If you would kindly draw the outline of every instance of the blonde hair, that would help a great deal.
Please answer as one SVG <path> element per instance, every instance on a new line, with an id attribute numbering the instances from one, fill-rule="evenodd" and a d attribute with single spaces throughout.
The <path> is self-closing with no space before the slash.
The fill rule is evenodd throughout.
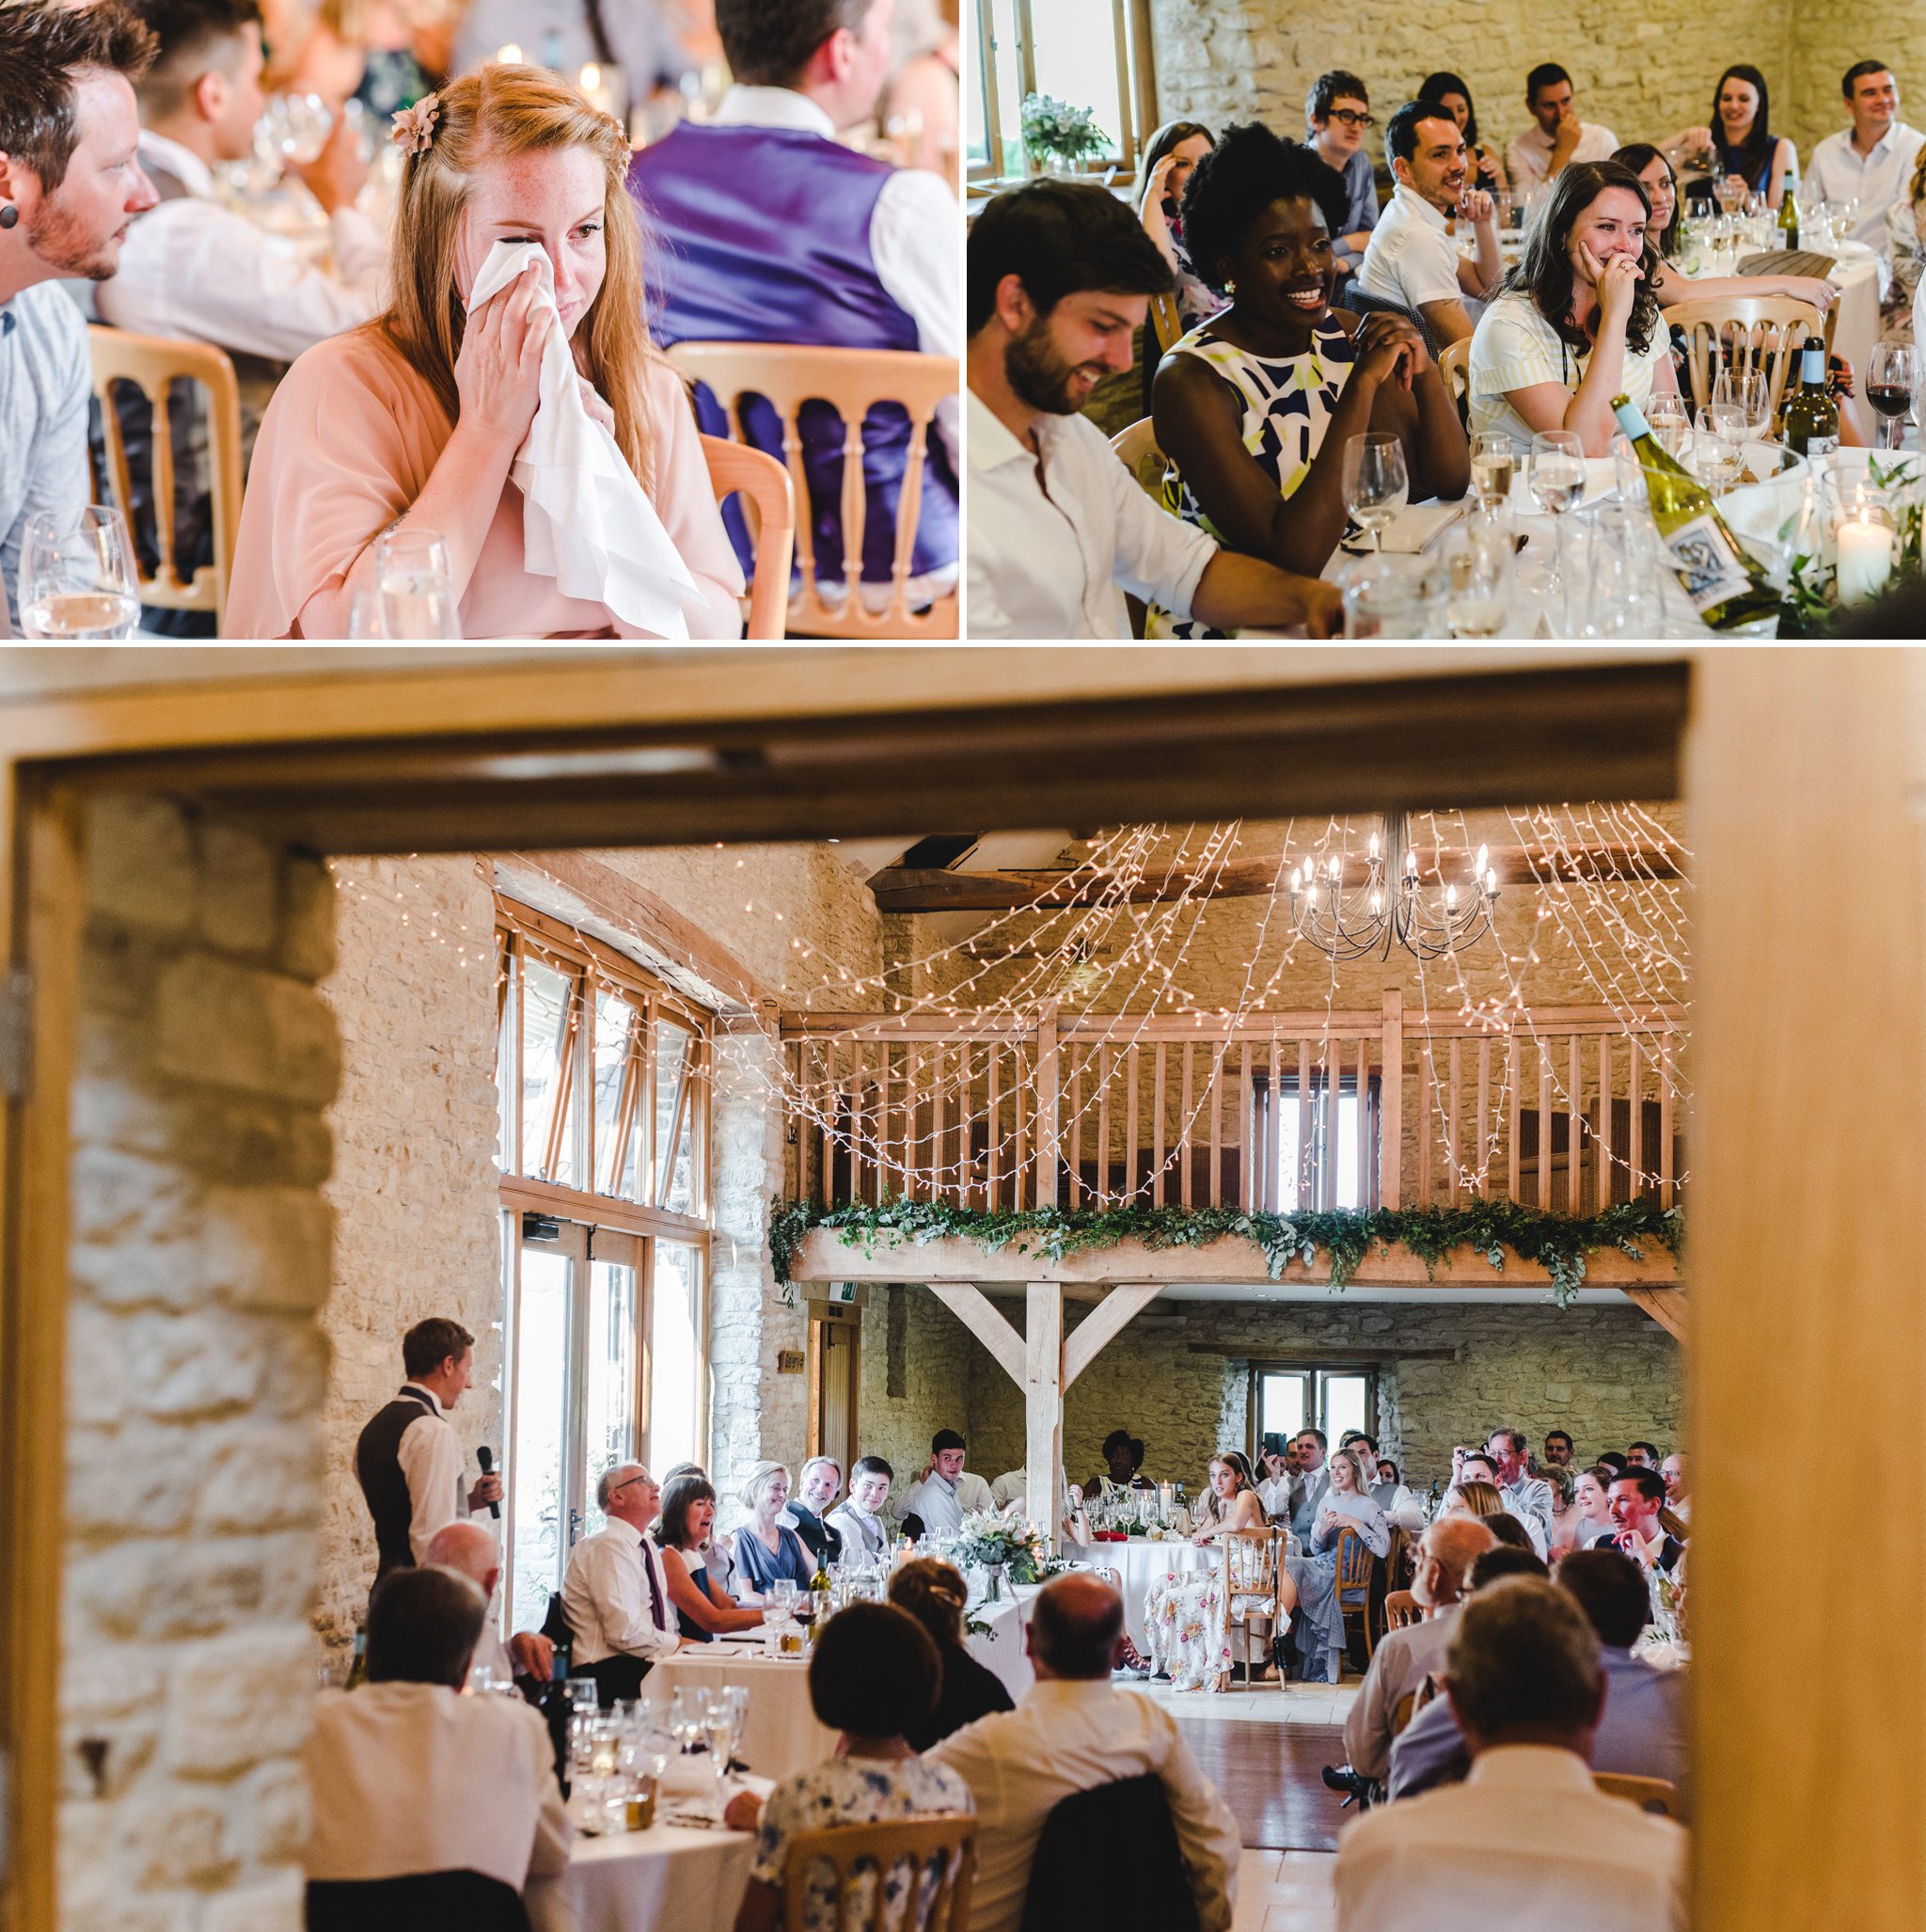
<path id="1" fill-rule="evenodd" d="M 780 1473 L 787 1481 L 788 1472 L 785 1465 L 775 1461 L 764 1460 L 755 1464 L 740 1485 L 737 1496 L 744 1506 L 753 1511 L 759 1508 L 761 1495 L 770 1481 Z"/>
<path id="2" fill-rule="evenodd" d="M 391 305 L 373 325 L 428 383 L 451 421 L 460 416 L 455 370 L 466 319 L 456 287 L 457 239 L 478 166 L 490 158 L 587 148 L 601 159 L 605 171 L 605 275 L 601 287 L 575 331 L 577 367 L 611 406 L 618 446 L 633 473 L 647 487 L 651 455 L 645 432 L 644 375 L 653 354 L 643 318 L 644 290 L 639 223 L 625 185 L 631 150 L 618 122 L 592 107 L 577 88 L 543 69 L 494 63 L 448 85 L 435 97 L 441 114 L 429 146 L 404 159 L 392 253 L 395 273 Z"/>
<path id="3" fill-rule="evenodd" d="M 1332 1451 L 1327 1460 L 1327 1465 L 1342 1461 L 1348 1465 L 1353 1478 L 1353 1494 L 1369 1498 L 1369 1485 L 1366 1481 L 1362 1458 L 1355 1446 L 1345 1446 Z"/>
<path id="4" fill-rule="evenodd" d="M 1447 1508 L 1455 1497 L 1459 1507 L 1471 1516 L 1482 1520 L 1506 1512 L 1503 1499 L 1497 1486 L 1482 1481 L 1473 1480 L 1453 1484 L 1446 1494 L 1445 1501 Z"/>

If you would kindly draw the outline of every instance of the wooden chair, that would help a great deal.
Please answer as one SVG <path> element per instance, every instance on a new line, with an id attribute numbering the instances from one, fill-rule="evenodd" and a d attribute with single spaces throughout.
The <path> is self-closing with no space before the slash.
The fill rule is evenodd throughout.
<path id="1" fill-rule="evenodd" d="M 801 1834 L 791 1841 L 783 1873 L 784 1923 L 788 1932 L 805 1932 L 809 1921 L 811 1876 L 825 1861 L 830 1866 L 833 1891 L 832 1920 L 841 1932 L 882 1932 L 885 1917 L 884 1878 L 900 1861 L 909 1865 L 907 1897 L 915 1897 L 924 1873 L 933 1867 L 939 1873 L 933 1904 L 923 1932 L 965 1932 L 976 1861 L 977 1820 L 971 1814 L 940 1813 L 888 1822 L 840 1827 Z M 851 1882 L 866 1871 L 873 1877 L 864 1900 Z M 851 1914 L 859 1901 L 868 1908 L 860 1916 Z M 916 1924 L 913 1911 L 904 1923 Z"/>
<path id="2" fill-rule="evenodd" d="M 749 446 L 703 434 L 701 443 L 718 506 L 730 494 L 740 494 L 754 544 L 753 578 L 749 595 L 745 638 L 750 641 L 781 641 L 784 638 L 795 533 L 795 500 L 789 473 L 772 456 Z"/>
<path id="3" fill-rule="evenodd" d="M 1357 1531 L 1348 1526 L 1340 1529 L 1335 1588 L 1349 1639 L 1350 1622 L 1354 1615 L 1361 1620 L 1367 1661 L 1375 1652 L 1376 1631 L 1370 1609 L 1370 1596 L 1376 1559 L 1368 1544 Z"/>
<path id="4" fill-rule="evenodd" d="M 1694 417 L 1710 400 L 1713 368 L 1719 353 L 1728 356 L 1735 372 L 1761 370 L 1768 373 L 1770 406 L 1776 415 L 1806 337 L 1820 334 L 1830 352 L 1838 310 L 1836 306 L 1823 321 L 1813 306 L 1781 295 L 1687 300 L 1661 312 L 1666 325 L 1684 330 L 1687 354 L 1687 380 Z"/>
<path id="5" fill-rule="evenodd" d="M 1602 1794 L 1627 1799 L 1645 1811 L 1661 1813 L 1675 1819 L 1682 1817 L 1678 1790 L 1673 1782 L 1663 1779 L 1627 1774 L 1594 1772 L 1594 1785 Z"/>
<path id="6" fill-rule="evenodd" d="M 1437 356 L 1437 365 L 1447 390 L 1458 409 L 1461 422 L 1468 422 L 1469 407 L 1469 371 L 1471 338 L 1467 337 L 1445 346 Z"/>
<path id="7" fill-rule="evenodd" d="M 147 336 L 89 325 L 93 393 L 99 401 L 111 490 L 123 514 L 129 514 L 133 483 L 115 393 L 116 385 L 133 385 L 153 411 L 150 465 L 157 565 L 152 577 L 142 575 L 138 593 L 143 605 L 166 610 L 212 613 L 221 630 L 234 558 L 243 491 L 242 438 L 238 382 L 229 355 L 213 345 Z M 169 398 L 179 383 L 198 384 L 205 389 L 213 500 L 213 564 L 197 568 L 188 580 L 180 577 L 174 553 L 177 520 L 176 483 Z"/>
<path id="8" fill-rule="evenodd" d="M 765 398 L 782 422 L 785 457 L 794 493 L 795 554 L 801 590 L 788 601 L 787 623 L 794 634 L 832 638 L 906 640 L 955 639 L 959 633 L 959 598 L 954 587 L 923 610 L 911 610 L 907 593 L 923 490 L 925 453 L 938 405 L 960 391 L 959 365 L 955 359 L 905 351 L 870 351 L 752 342 L 682 342 L 666 351 L 669 361 L 687 381 L 707 385 L 727 414 L 733 441 L 746 444 L 741 414 L 745 396 Z M 872 408 L 892 403 L 906 409 L 910 424 L 902 489 L 896 505 L 892 595 L 884 611 L 871 611 L 859 586 L 867 508 L 862 424 Z M 826 603 L 818 591 L 810 498 L 797 418 L 805 404 L 821 400 L 834 409 L 845 428 L 839 516 L 845 568 L 845 595 L 838 604 Z"/>
<path id="9" fill-rule="evenodd" d="M 1406 1693 L 1397 1701 L 1392 1716 L 1391 1728 L 1393 1736 L 1399 1734 L 1410 1723 L 1415 1707 L 1416 1694 L 1414 1690 Z"/>
<path id="10" fill-rule="evenodd" d="M 1141 357 L 1143 373 L 1142 399 L 1146 417 L 1150 410 L 1154 377 L 1162 356 L 1185 333 L 1175 294 L 1165 293 L 1152 298 L 1141 338 Z"/>
<path id="11" fill-rule="evenodd" d="M 1111 448 L 1146 494 L 1162 506 L 1161 483 L 1167 460 L 1157 443 L 1152 419 L 1147 415 L 1111 438 Z"/>
<path id="12" fill-rule="evenodd" d="M 1224 1593 L 1227 1635 L 1233 1625 L 1242 1630 L 1245 1684 L 1254 1685 L 1252 1647 L 1256 1624 L 1264 1625 L 1266 1651 L 1280 1625 L 1279 1595 L 1285 1532 L 1278 1528 L 1231 1531 L 1219 1540 L 1224 1553 Z M 1284 1673 L 1280 1670 L 1274 1679 L 1281 1691 L 1285 1686 Z M 1240 1611 L 1237 1607 L 1240 1597 L 1247 1607 Z"/>
<path id="13" fill-rule="evenodd" d="M 1398 1590 L 1387 1593 L 1384 1606 L 1387 1629 L 1400 1629 L 1416 1623 L 1422 1620 L 1422 1609 L 1410 1590 Z"/>

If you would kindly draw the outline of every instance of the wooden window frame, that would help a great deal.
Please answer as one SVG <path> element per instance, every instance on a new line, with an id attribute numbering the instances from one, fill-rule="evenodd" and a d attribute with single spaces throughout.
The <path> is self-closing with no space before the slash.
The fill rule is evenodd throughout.
<path id="1" fill-rule="evenodd" d="M 1260 1404 L 1262 1378 L 1268 1374 L 1300 1374 L 1306 1377 L 1313 1394 L 1311 1425 L 1330 1433 L 1322 1414 L 1322 1380 L 1326 1375 L 1366 1377 L 1366 1433 L 1378 1437 L 1379 1385 L 1384 1364 L 1375 1359 L 1305 1361 L 1284 1356 L 1251 1360 L 1247 1374 L 1247 1453 L 1255 1468 L 1261 1433 Z"/>

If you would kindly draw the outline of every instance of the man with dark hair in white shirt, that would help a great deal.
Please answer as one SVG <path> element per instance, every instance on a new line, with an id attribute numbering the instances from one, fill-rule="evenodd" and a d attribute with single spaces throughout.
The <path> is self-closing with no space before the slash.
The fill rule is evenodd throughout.
<path id="1" fill-rule="evenodd" d="M 1333 586 L 1287 573 L 1268 561 L 1220 548 L 1207 534 L 1160 508 L 1116 458 L 1097 425 L 1080 413 L 1106 372 L 1128 372 L 1151 298 L 1173 287 L 1169 265 L 1127 207 L 1095 184 L 1038 180 L 998 196 L 977 215 L 968 242 L 969 522 L 969 628 L 971 639 L 1129 639 L 1125 593 L 1217 628 L 1306 626 L 1314 637 L 1334 636 L 1341 627 L 1341 601 Z"/>
<path id="2" fill-rule="evenodd" d="M 1013 1711 L 994 1713 L 949 1735 L 924 1755 L 959 1773 L 971 1787 L 979 1825 L 978 1866 L 971 1906 L 970 1932 L 1016 1932 L 1022 1920 L 1032 1864 L 1050 1811 L 1062 1798 L 1123 1780 L 1154 1773 L 1162 1783 L 1203 1932 L 1228 1932 L 1240 1852 L 1237 1821 L 1196 1764 L 1169 1712 L 1131 1690 L 1114 1688 L 1110 1678 L 1124 1642 L 1123 1603 L 1115 1589 L 1092 1575 L 1072 1573 L 1047 1584 L 1034 1602 L 1024 1639 L 1036 1678 Z"/>
<path id="3" fill-rule="evenodd" d="M 561 1593 L 563 1609 L 574 1639 L 572 1665 L 596 1677 L 605 1702 L 636 1697 L 649 1668 L 682 1646 L 662 1567 L 661 1553 L 646 1532 L 659 1516 L 661 1490 L 642 1465 L 627 1462 L 606 1470 L 597 1481 L 597 1502 L 607 1517 L 605 1528 L 577 1542 L 570 1555 Z"/>
<path id="4" fill-rule="evenodd" d="M 1678 1824 L 1597 1792 L 1591 1773 L 1592 1749 L 1607 1693 L 1597 1638 L 1577 1603 L 1546 1580 L 1524 1576 L 1503 1579 L 1475 1596 L 1458 1616 L 1445 1658 L 1446 1692 L 1462 1730 L 1473 1766 L 1465 1782 L 1371 1810 L 1340 1835 L 1336 1871 L 1337 1932 L 1436 1932 L 1440 1924 L 1492 1926 L 1567 1925 L 1595 1932 L 1682 1932 L 1686 1907 L 1685 1834 Z"/>

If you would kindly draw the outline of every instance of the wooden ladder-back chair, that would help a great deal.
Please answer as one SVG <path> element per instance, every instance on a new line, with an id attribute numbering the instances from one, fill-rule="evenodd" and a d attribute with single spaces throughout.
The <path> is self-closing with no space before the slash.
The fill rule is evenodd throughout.
<path id="1" fill-rule="evenodd" d="M 1339 1531 L 1335 1589 L 1348 1637 L 1350 1620 L 1354 1615 L 1361 1620 L 1367 1661 L 1374 1653 L 1377 1635 L 1370 1599 L 1376 1560 L 1366 1541 L 1349 1525 Z"/>
<path id="2" fill-rule="evenodd" d="M 1228 1532 L 1219 1540 L 1224 1553 L 1224 1586 L 1226 1630 L 1240 1629 L 1246 1686 L 1255 1683 L 1252 1649 L 1258 1624 L 1263 1626 L 1266 1653 L 1280 1625 L 1279 1594 L 1286 1533 L 1281 1528 L 1268 1528 Z M 1275 1680 L 1280 1689 L 1284 1687 L 1284 1674 L 1280 1670 Z M 1261 1655 L 1255 1663 L 1269 1660 Z"/>
<path id="3" fill-rule="evenodd" d="M 1394 1630 L 1410 1626 L 1421 1621 L 1423 1612 L 1410 1590 L 1397 1590 L 1387 1593 L 1384 1606 L 1387 1629 Z"/>
<path id="4" fill-rule="evenodd" d="M 1694 419 L 1710 400 L 1716 349 L 1724 349 L 1737 371 L 1763 371 L 1769 377 L 1770 406 L 1776 415 L 1807 336 L 1821 335 L 1830 352 L 1837 315 L 1837 305 L 1823 321 L 1814 306 L 1789 297 L 1760 296 L 1689 299 L 1661 312 L 1663 325 L 1684 331 L 1687 355 L 1686 375 Z"/>
<path id="5" fill-rule="evenodd" d="M 1167 461 L 1157 442 L 1152 419 L 1146 415 L 1111 438 L 1111 448 L 1144 491 L 1162 507 L 1161 482 Z"/>
<path id="6" fill-rule="evenodd" d="M 808 1932 L 811 1879 L 822 1862 L 830 1866 L 832 1886 L 831 1921 L 842 1932 L 881 1932 L 886 1917 L 885 1883 L 893 1866 L 908 1861 L 908 1877 L 904 1897 L 915 1902 L 924 1875 L 933 1868 L 938 1874 L 932 1908 L 921 1932 L 965 1932 L 976 1862 L 977 1819 L 970 1813 L 941 1813 L 879 1823 L 839 1827 L 797 1835 L 790 1844 L 782 1876 L 785 1932 Z M 906 1932 L 919 1924 L 914 1904 L 897 1924 Z M 857 1882 L 866 1874 L 872 1882 L 860 1892 Z"/>
<path id="7" fill-rule="evenodd" d="M 226 601 L 233 566 L 243 489 L 241 421 L 238 382 L 229 355 L 213 345 L 142 335 L 89 325 L 93 393 L 99 401 L 111 493 L 132 527 L 132 479 L 115 390 L 118 384 L 133 385 L 152 410 L 153 430 L 150 441 L 157 566 L 152 576 L 141 575 L 138 596 L 145 607 L 213 614 L 218 632 L 224 628 Z M 213 505 L 213 562 L 182 580 L 174 553 L 179 515 L 169 400 L 177 384 L 198 384 L 205 389 Z"/>
<path id="8" fill-rule="evenodd" d="M 912 611 L 907 593 L 922 497 L 926 451 L 939 404 L 959 394 L 959 365 L 955 359 L 906 351 L 875 351 L 750 342 L 691 342 L 667 349 L 667 359 L 687 382 L 706 385 L 728 416 L 731 440 L 747 444 L 742 417 L 744 397 L 766 399 L 780 417 L 795 502 L 795 556 L 801 587 L 789 600 L 787 621 L 793 634 L 845 639 L 916 641 L 959 636 L 959 598 L 954 587 L 925 609 Z M 896 506 L 891 600 L 883 611 L 871 611 L 859 584 L 867 509 L 863 427 L 870 411 L 886 404 L 901 406 L 910 419 L 903 483 Z M 797 417 L 810 402 L 823 402 L 837 413 L 845 431 L 839 512 L 846 578 L 845 598 L 826 604 L 817 588 L 813 515 Z"/>
<path id="9" fill-rule="evenodd" d="M 1594 1772 L 1594 1785 L 1602 1794 L 1627 1799 L 1645 1811 L 1661 1812 L 1673 1818 L 1682 1817 L 1677 1785 L 1666 1780 L 1638 1775 Z"/>
<path id="10" fill-rule="evenodd" d="M 775 458 L 746 445 L 703 434 L 701 442 L 718 506 L 730 494 L 740 494 L 754 544 L 753 577 L 749 596 L 745 636 L 747 641 L 781 641 L 784 638 L 795 531 L 794 493 L 788 471 Z"/>
<path id="11" fill-rule="evenodd" d="M 1143 404 L 1147 416 L 1150 409 L 1154 377 L 1162 356 L 1185 333 L 1175 294 L 1165 293 L 1152 298 L 1142 334 Z"/>
<path id="12" fill-rule="evenodd" d="M 1469 367 L 1472 339 L 1468 336 L 1443 347 L 1435 360 L 1449 395 L 1457 407 L 1461 422 L 1469 423 Z"/>

